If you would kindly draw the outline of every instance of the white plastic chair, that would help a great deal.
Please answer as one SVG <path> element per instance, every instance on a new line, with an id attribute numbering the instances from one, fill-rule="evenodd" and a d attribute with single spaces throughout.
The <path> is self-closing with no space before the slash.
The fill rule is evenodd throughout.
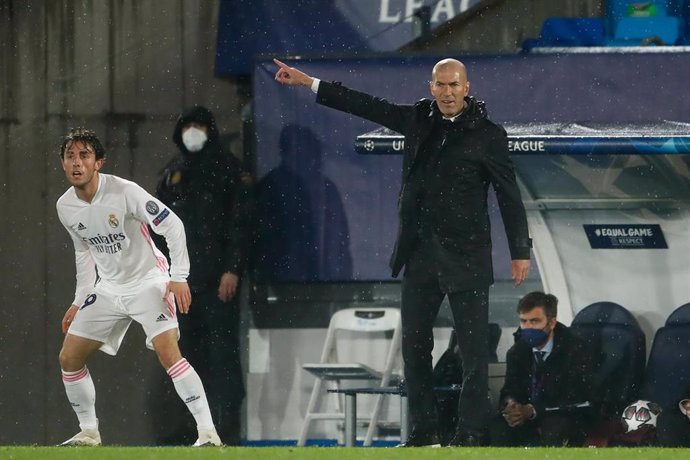
<path id="1" fill-rule="evenodd" d="M 302 367 L 316 376 L 297 446 L 305 446 L 310 425 L 316 420 L 344 420 L 343 406 L 340 400 L 341 395 L 332 395 L 336 400 L 336 412 L 319 412 L 315 409 L 325 394 L 322 390 L 323 381 L 328 381 L 336 388 L 340 388 L 341 382 L 347 380 L 360 380 L 377 381 L 375 386 L 384 387 L 390 385 L 396 359 L 400 352 L 402 333 L 399 308 L 385 307 L 350 308 L 337 311 L 331 318 L 320 361 L 319 363 L 305 363 Z M 382 336 L 386 332 L 393 332 L 387 342 L 387 348 L 385 351 L 385 364 L 383 369 L 375 369 L 362 362 L 342 362 L 338 361 L 337 344 L 338 334 L 342 331 L 349 331 L 361 336 L 371 334 L 372 338 Z M 376 432 L 384 394 L 375 395 L 374 408 L 369 416 L 357 417 L 358 421 L 368 421 L 369 424 L 363 446 L 369 446 Z M 365 356 L 361 361 L 366 361 Z"/>

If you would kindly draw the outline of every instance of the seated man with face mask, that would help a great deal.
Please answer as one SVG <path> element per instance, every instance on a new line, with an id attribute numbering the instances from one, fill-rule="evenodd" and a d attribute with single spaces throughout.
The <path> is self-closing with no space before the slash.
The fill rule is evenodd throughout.
<path id="1" fill-rule="evenodd" d="M 491 444 L 497 446 L 581 446 L 591 419 L 592 357 L 586 344 L 570 332 L 569 328 L 557 321 L 557 297 L 540 292 L 532 292 L 522 297 L 517 308 L 521 326 L 516 333 L 516 342 L 507 353 L 506 379 L 500 395 L 500 415 L 490 423 Z"/>

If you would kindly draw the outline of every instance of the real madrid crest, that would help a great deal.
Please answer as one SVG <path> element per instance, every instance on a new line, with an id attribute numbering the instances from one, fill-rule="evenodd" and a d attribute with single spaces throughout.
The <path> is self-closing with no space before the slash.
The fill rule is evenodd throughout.
<path id="1" fill-rule="evenodd" d="M 108 221 L 109 225 L 113 228 L 117 228 L 119 225 L 119 221 L 116 216 L 115 214 L 110 214 L 109 217 Z"/>

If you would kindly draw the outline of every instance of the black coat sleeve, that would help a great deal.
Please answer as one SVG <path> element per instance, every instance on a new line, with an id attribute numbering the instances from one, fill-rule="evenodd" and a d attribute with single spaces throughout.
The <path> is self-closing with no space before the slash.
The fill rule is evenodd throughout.
<path id="1" fill-rule="evenodd" d="M 532 243 L 529 234 L 525 210 L 516 178 L 512 161 L 509 156 L 507 134 L 502 127 L 493 124 L 488 147 L 488 153 L 485 164 L 488 173 L 497 198 L 506 233 L 512 260 L 525 259 L 530 259 L 530 250 Z"/>
<path id="2" fill-rule="evenodd" d="M 508 350 L 506 358 L 506 374 L 504 384 L 500 393 L 499 406 L 501 410 L 510 398 L 521 404 L 526 404 L 530 402 L 529 387 L 530 389 L 530 369 L 529 350 L 523 350 L 523 345 L 517 344 Z"/>
<path id="3" fill-rule="evenodd" d="M 386 127 L 402 134 L 406 134 L 413 119 L 414 106 L 394 104 L 384 99 L 351 89 L 337 83 L 321 81 L 319 87 L 316 100 L 319 104 L 366 119 Z"/>

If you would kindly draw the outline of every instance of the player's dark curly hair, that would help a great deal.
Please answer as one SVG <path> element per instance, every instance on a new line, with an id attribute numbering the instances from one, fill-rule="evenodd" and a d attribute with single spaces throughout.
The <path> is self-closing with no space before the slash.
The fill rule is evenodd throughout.
<path id="1" fill-rule="evenodd" d="M 77 141 L 87 143 L 94 149 L 96 161 L 105 157 L 105 150 L 101 142 L 94 131 L 81 127 L 71 128 L 70 130 L 63 140 L 59 154 L 61 158 L 64 158 L 65 150 L 70 143 Z"/>

